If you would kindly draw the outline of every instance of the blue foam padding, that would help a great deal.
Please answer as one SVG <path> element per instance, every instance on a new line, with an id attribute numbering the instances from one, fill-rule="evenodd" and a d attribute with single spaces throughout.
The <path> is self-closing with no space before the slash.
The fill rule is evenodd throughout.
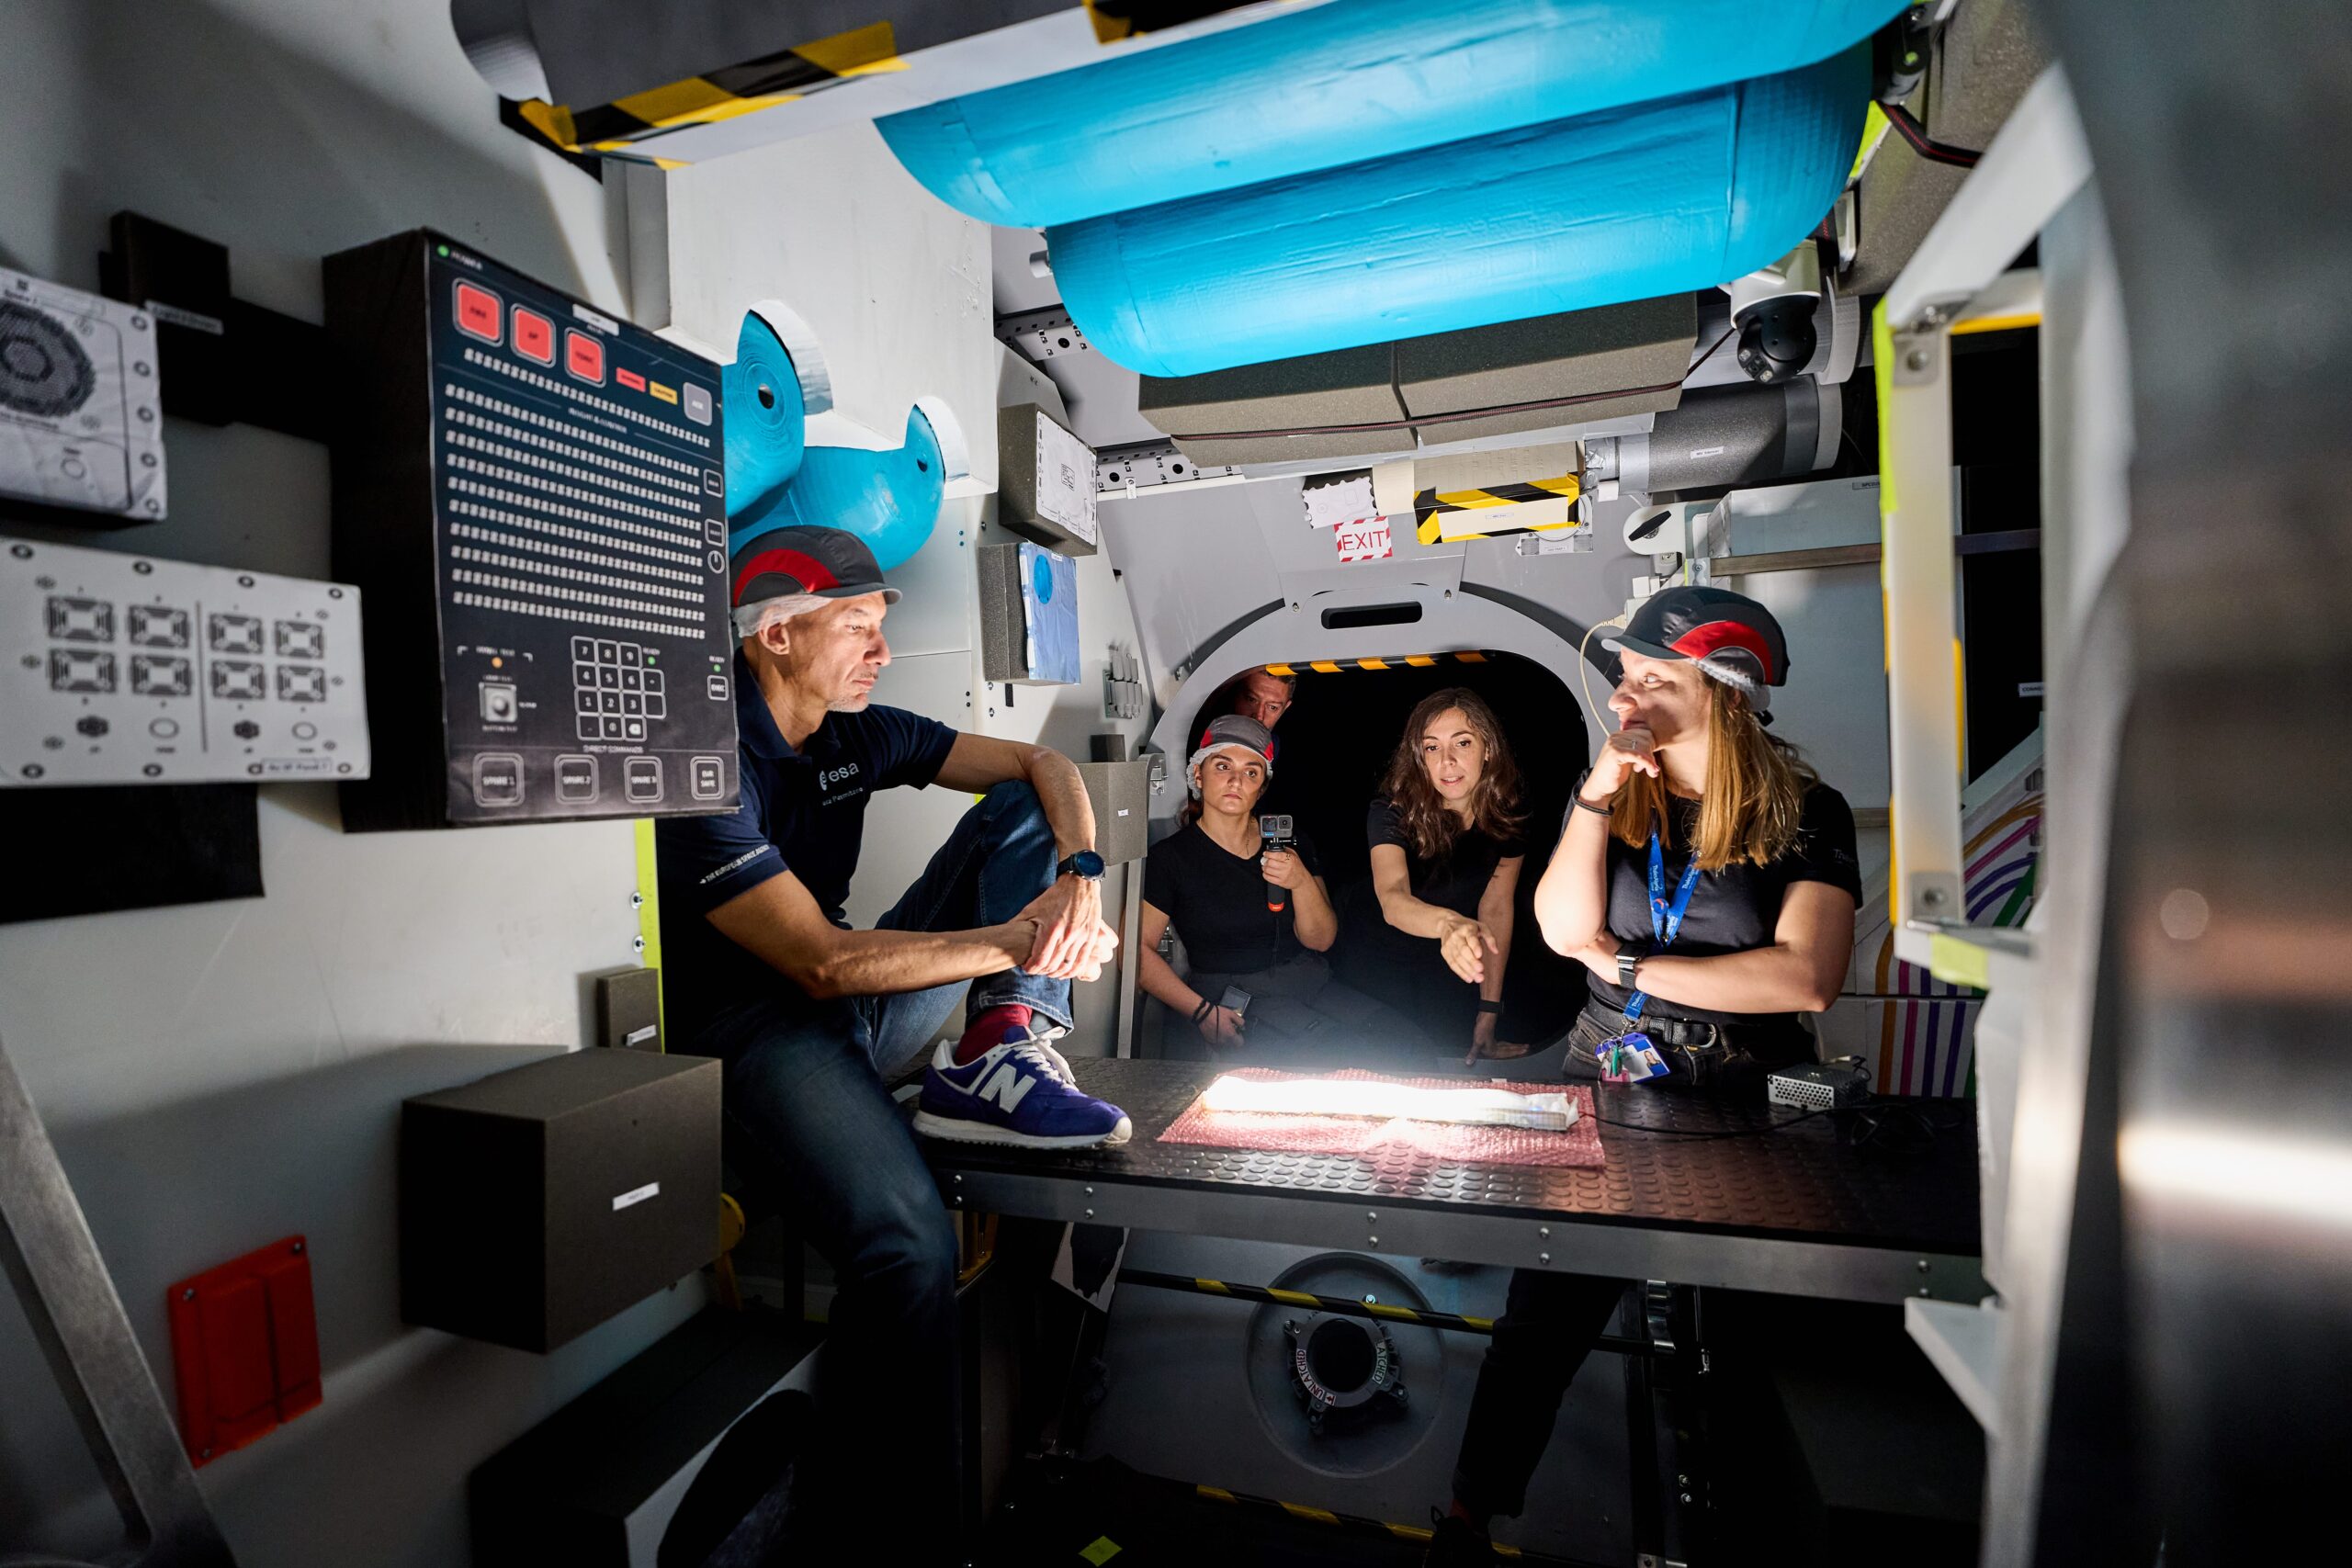
<path id="1" fill-rule="evenodd" d="M 1116 363 L 1148 376 L 1173 377 L 1707 288 L 1770 264 L 1801 241 L 1831 208 L 1849 172 L 1869 97 L 1868 44 L 1796 72 L 1056 228 L 1047 236 L 1063 304 L 1093 346 Z"/>
<path id="2" fill-rule="evenodd" d="M 730 519 L 730 554 L 771 529 L 796 525 L 834 527 L 854 534 L 868 546 L 886 572 L 913 556 L 929 537 L 944 499 L 944 465 L 936 437 L 926 416 L 918 409 L 910 412 L 904 445 L 886 452 L 831 446 L 808 446 L 795 479 Z"/>
<path id="3" fill-rule="evenodd" d="M 725 439 L 724 468 L 727 507 L 730 519 L 752 508 L 794 477 L 800 468 L 805 446 L 805 400 L 791 357 L 771 326 L 756 314 L 747 313 L 740 329 L 736 360 L 721 371 Z"/>
<path id="4" fill-rule="evenodd" d="M 1787 71 L 1837 53 L 1905 9 L 1901 0 L 1331 0 L 1326 4 L 1157 49 L 1118 52 L 1082 67 L 885 117 L 876 126 L 906 168 L 934 195 L 969 216 L 1003 226 L 1043 227 L 1265 182 Z"/>

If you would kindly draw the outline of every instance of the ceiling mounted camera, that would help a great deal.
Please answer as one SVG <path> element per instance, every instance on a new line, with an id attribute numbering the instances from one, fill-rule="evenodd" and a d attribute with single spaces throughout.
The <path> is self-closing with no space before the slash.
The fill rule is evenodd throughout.
<path id="1" fill-rule="evenodd" d="M 1653 505 L 1637 510 L 1628 520 L 1625 536 L 1629 544 L 1638 546 L 1656 536 L 1675 513 L 1671 505 Z"/>
<path id="2" fill-rule="evenodd" d="M 1737 333 L 1736 361 L 1752 380 L 1767 384 L 1784 381 L 1803 373 L 1816 353 L 1817 342 L 1815 321 L 1823 288 L 1818 251 L 1810 238 L 1775 264 L 1723 286 L 1730 296 L 1735 327 Z"/>

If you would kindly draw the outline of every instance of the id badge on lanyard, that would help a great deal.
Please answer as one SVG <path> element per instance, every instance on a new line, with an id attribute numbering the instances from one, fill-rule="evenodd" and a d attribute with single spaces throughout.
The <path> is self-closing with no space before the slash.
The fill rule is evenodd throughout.
<path id="1" fill-rule="evenodd" d="M 1594 1046 L 1595 1055 L 1606 1079 L 1618 1082 L 1639 1082 L 1666 1076 L 1671 1070 L 1650 1037 L 1636 1027 L 1648 997 L 1636 988 L 1625 1001 L 1622 1031 Z M 1649 908 L 1657 953 L 1669 948 L 1678 935 L 1701 872 L 1694 849 L 1670 899 L 1666 893 L 1661 842 L 1655 829 L 1650 837 L 1648 875 Z"/>

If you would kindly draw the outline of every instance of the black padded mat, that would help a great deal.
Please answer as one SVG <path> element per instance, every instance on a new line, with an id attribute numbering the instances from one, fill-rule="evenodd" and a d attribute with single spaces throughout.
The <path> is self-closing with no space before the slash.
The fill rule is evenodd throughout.
<path id="1" fill-rule="evenodd" d="M 1600 1168 L 1544 1168 L 1440 1161 L 1408 1149 L 1373 1157 L 1215 1149 L 1157 1141 L 1220 1069 L 1204 1064 L 1082 1058 L 1071 1064 L 1080 1088 L 1122 1106 L 1135 1125 L 1131 1142 L 1116 1150 L 1032 1151 L 924 1140 L 925 1153 L 935 1170 L 1007 1172 L 1195 1189 L 1247 1188 L 1287 1197 L 1572 1219 L 1973 1256 L 1979 1249 L 1978 1172 L 1973 1103 L 1962 1100 L 1917 1100 L 1939 1129 L 1930 1145 L 1901 1155 L 1844 1146 L 1831 1114 L 1755 1135 L 1711 1139 L 1661 1135 L 1608 1124 L 1619 1121 L 1682 1133 L 1717 1133 L 1761 1126 L 1799 1114 L 1789 1107 L 1729 1105 L 1638 1088 L 1595 1086 L 1608 1164 Z"/>

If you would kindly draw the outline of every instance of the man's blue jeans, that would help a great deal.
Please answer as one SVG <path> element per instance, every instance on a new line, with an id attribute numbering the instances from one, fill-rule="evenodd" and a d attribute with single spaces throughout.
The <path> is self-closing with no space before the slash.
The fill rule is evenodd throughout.
<path id="1" fill-rule="evenodd" d="M 724 1125 L 729 1162 L 778 1204 L 836 1272 L 827 1371 L 828 1416 L 842 1470 L 828 1483 L 861 1499 L 887 1478 L 895 1489 L 886 1536 L 925 1545 L 894 1560 L 919 1561 L 947 1551 L 953 1528 L 957 1373 L 953 1314 L 956 1258 L 956 1234 L 909 1125 L 884 1085 L 936 1035 L 967 982 L 896 995 L 814 1001 L 779 975 L 775 996 L 724 1010 L 684 1048 L 725 1059 Z M 963 819 L 878 929 L 939 931 L 978 929 L 1009 920 L 1055 880 L 1056 841 L 1031 785 L 1017 781 L 995 786 Z M 1053 1023 L 1069 1024 L 1069 983 L 1009 970 L 969 983 L 972 1008 L 1022 1002 Z"/>

